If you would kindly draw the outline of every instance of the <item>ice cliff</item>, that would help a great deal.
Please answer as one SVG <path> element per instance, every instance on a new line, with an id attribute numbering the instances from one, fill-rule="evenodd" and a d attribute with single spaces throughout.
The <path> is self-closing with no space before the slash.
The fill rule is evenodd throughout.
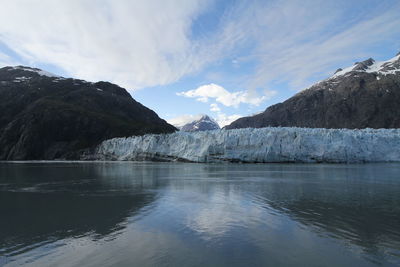
<path id="1" fill-rule="evenodd" d="M 400 129 L 365 129 L 359 130 L 337 129 L 287 128 L 275 128 L 269 127 L 256 129 L 252 128 L 228 130 L 221 130 L 198 132 L 178 132 L 170 134 L 148 135 L 125 138 L 116 138 L 104 141 L 96 149 L 95 154 L 91 158 L 103 160 L 130 160 L 134 161 L 147 160 L 156 160 L 202 162 L 221 162 L 225 161 L 232 162 L 391 162 L 400 161 Z"/>

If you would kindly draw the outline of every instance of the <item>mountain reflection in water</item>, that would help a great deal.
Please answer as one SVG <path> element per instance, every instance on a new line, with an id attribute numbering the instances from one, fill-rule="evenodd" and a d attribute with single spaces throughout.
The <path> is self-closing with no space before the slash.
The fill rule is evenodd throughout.
<path id="1" fill-rule="evenodd" d="M 352 265 L 394 265 L 400 262 L 400 164 L 337 165 L 235 164 L 130 163 L 0 163 L 0 262 L 11 266 L 28 263 L 40 266 L 60 265 L 77 266 L 115 265 L 200 266 L 208 265 L 231 266 L 276 266 L 321 265 L 325 266 Z"/>

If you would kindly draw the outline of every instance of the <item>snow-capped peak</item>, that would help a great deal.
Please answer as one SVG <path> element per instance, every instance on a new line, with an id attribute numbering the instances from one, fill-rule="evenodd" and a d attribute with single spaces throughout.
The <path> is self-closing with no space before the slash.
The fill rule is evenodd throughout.
<path id="1" fill-rule="evenodd" d="M 21 70 L 25 71 L 32 72 L 39 74 L 39 75 L 54 78 L 60 78 L 60 76 L 54 74 L 46 71 L 40 70 L 42 69 L 28 67 L 22 66 L 21 66 L 10 67 L 9 71 L 16 70 Z"/>
<path id="2" fill-rule="evenodd" d="M 181 131 L 193 132 L 194 131 L 200 131 L 213 130 L 220 129 L 220 127 L 216 121 L 207 115 L 204 114 L 198 119 L 186 124 L 183 127 L 182 125 Z"/>
<path id="3" fill-rule="evenodd" d="M 337 77 L 345 75 L 351 72 L 357 72 L 376 73 L 382 75 L 394 74 L 400 71 L 400 51 L 396 56 L 386 61 L 382 61 L 376 62 L 374 59 L 370 58 L 364 61 L 360 62 L 356 62 L 354 65 L 344 69 L 340 69 L 331 77 L 329 79 L 337 78 Z"/>
<path id="4" fill-rule="evenodd" d="M 205 114 L 204 113 L 198 121 L 209 121 L 213 123 L 218 124 L 213 118 Z"/>

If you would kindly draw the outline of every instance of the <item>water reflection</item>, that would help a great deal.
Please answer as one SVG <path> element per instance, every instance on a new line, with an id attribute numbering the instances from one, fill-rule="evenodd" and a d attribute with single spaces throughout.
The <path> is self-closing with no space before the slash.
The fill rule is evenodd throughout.
<path id="1" fill-rule="evenodd" d="M 35 256 L 33 262 L 41 266 L 65 264 L 76 266 L 116 265 L 125 266 L 135 265 L 200 266 L 207 265 L 230 266 L 293 266 L 314 264 L 322 266 L 355 265 L 388 265 L 400 263 L 400 183 L 399 178 L 400 164 L 340 165 L 288 165 L 282 164 L 264 165 L 217 164 L 213 165 L 170 163 L 122 163 L 36 164 L 0 164 L 0 211 L 3 216 L 0 221 L 0 252 L 10 265 L 28 262 L 22 258 L 29 252 Z M 48 247 L 42 243 L 52 242 L 58 246 Z M 77 255 L 75 247 L 82 248 Z M 49 251 L 53 253 L 52 257 L 46 256 Z"/>
<path id="2" fill-rule="evenodd" d="M 112 182 L 114 178 L 125 175 L 124 170 L 116 165 L 112 165 L 107 168 L 101 165 L 88 166 L 81 164 L 54 164 L 47 168 L 37 164 L 29 164 L 27 165 L 7 166 L 3 165 L 0 169 L 0 212 L 1 216 L 0 225 L 0 255 L 10 256 L 17 255 L 58 240 L 88 236 L 94 240 L 108 237 L 110 241 L 125 228 L 128 218 L 142 212 L 144 207 L 148 206 L 155 198 L 155 193 L 150 191 L 143 192 L 146 187 L 151 187 L 151 184 L 129 184 L 128 188 L 120 184 L 120 179 L 116 182 Z M 115 177 L 103 178 L 110 174 L 104 170 L 112 172 Z"/>

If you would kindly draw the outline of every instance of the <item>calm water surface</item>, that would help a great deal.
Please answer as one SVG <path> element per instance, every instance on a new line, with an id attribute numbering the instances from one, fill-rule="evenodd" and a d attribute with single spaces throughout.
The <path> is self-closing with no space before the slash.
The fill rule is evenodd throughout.
<path id="1" fill-rule="evenodd" d="M 0 266 L 96 266 L 400 266 L 400 164 L 335 165 L 291 165 L 279 164 L 249 165 L 231 164 L 211 165 L 176 163 L 0 163 Z"/>

